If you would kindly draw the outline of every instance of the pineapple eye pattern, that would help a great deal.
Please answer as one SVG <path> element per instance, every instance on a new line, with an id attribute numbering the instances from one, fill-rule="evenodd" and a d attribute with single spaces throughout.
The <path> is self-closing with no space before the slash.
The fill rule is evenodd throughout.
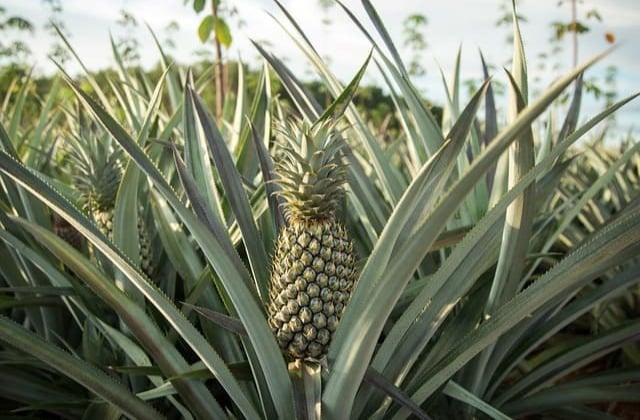
<path id="1" fill-rule="evenodd" d="M 354 255 L 353 247 L 344 227 L 335 221 L 324 221 L 318 224 L 320 236 L 313 234 L 303 225 L 293 223 L 281 232 L 274 262 L 268 309 L 269 323 L 281 348 L 296 359 L 311 358 L 318 358 L 326 353 L 332 335 L 337 327 L 355 282 Z M 289 259 L 292 247 L 302 242 L 306 244 L 302 251 L 300 259 Z M 314 244 L 322 242 L 323 238 L 331 238 L 331 247 L 322 248 Z"/>
<path id="2" fill-rule="evenodd" d="M 268 321 L 279 345 L 285 352 L 295 359 L 318 358 L 325 354 L 353 289 L 357 276 L 355 268 L 356 257 L 352 242 L 346 229 L 338 220 L 335 214 L 343 195 L 344 169 L 340 151 L 343 144 L 335 134 L 332 123 L 328 123 L 311 126 L 306 122 L 296 123 L 283 123 L 281 130 L 281 159 L 276 162 L 277 182 L 281 188 L 279 195 L 284 199 L 283 212 L 289 225 L 279 233 L 272 265 L 269 301 L 267 305 Z"/>

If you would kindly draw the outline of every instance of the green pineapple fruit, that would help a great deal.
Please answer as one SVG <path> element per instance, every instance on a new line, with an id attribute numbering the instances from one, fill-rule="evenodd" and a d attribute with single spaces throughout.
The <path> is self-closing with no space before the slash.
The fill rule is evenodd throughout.
<path id="1" fill-rule="evenodd" d="M 88 130 L 81 130 L 82 134 L 77 136 L 69 141 L 69 157 L 72 164 L 72 180 L 74 188 L 78 191 L 83 209 L 93 220 L 101 231 L 111 240 L 113 240 L 113 221 L 116 197 L 123 174 L 121 151 L 114 148 L 110 139 L 107 135 L 100 136 Z M 137 215 L 140 267 L 149 277 L 154 270 L 149 235 L 140 215 Z"/>
<path id="2" fill-rule="evenodd" d="M 336 211 L 344 195 L 345 171 L 340 152 L 343 144 L 334 130 L 334 123 L 325 123 L 314 126 L 303 123 L 284 123 L 280 131 L 283 140 L 281 157 L 276 164 L 277 183 L 282 187 L 278 194 L 284 200 L 283 211 L 288 225 L 279 233 L 273 260 L 268 308 L 268 321 L 280 347 L 295 359 L 318 358 L 326 353 L 333 334 L 337 327 L 356 280 L 355 255 L 352 242 L 345 227 L 336 219 Z"/>

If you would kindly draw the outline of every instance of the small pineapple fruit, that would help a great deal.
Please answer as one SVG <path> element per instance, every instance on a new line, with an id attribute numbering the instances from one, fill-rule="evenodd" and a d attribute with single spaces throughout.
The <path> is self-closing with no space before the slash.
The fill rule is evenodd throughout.
<path id="1" fill-rule="evenodd" d="M 306 122 L 298 123 L 283 123 L 280 133 L 283 138 L 281 159 L 276 163 L 277 182 L 282 189 L 278 193 L 283 200 L 283 212 L 287 223 L 278 236 L 272 267 L 268 309 L 268 321 L 280 347 L 295 359 L 318 358 L 326 353 L 333 334 L 337 327 L 356 281 L 355 256 L 352 242 L 345 227 L 337 220 L 336 213 L 344 194 L 345 170 L 340 154 L 343 143 L 334 130 L 334 124 L 326 122 L 313 126 Z"/>
<path id="2" fill-rule="evenodd" d="M 101 231 L 111 240 L 113 239 L 113 218 L 117 193 L 123 174 L 123 169 L 121 159 L 122 151 L 114 149 L 108 136 L 100 136 L 95 133 L 83 130 L 83 135 L 79 135 L 69 141 L 69 155 L 72 165 L 72 180 L 74 188 L 78 191 L 83 209 L 93 220 Z M 154 270 L 149 235 L 140 215 L 136 215 L 138 232 L 140 267 L 149 277 Z"/>
<path id="3" fill-rule="evenodd" d="M 56 213 L 53 213 L 53 224 L 54 232 L 77 250 L 81 250 L 84 242 L 84 238 L 80 232 L 75 229 L 72 225 L 63 218 Z"/>

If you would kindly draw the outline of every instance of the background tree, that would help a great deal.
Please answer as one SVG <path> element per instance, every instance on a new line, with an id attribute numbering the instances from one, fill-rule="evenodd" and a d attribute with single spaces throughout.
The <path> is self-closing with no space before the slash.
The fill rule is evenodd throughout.
<path id="1" fill-rule="evenodd" d="M 32 53 L 26 42 L 20 39 L 11 40 L 11 34 L 15 31 L 22 33 L 26 33 L 33 34 L 35 30 L 33 24 L 29 21 L 21 16 L 11 15 L 7 16 L 6 7 L 0 6 L 0 62 L 3 66 L 15 64 L 22 61 Z"/>
<path id="2" fill-rule="evenodd" d="M 177 21 L 171 20 L 164 28 L 163 33 L 164 37 L 162 43 L 163 41 L 163 47 L 168 50 L 174 51 L 176 48 L 176 44 L 174 40 L 175 36 L 180 31 L 180 27 Z"/>
<path id="3" fill-rule="evenodd" d="M 215 94 L 216 101 L 215 104 L 216 116 L 219 120 L 222 116 L 227 85 L 225 74 L 225 70 L 223 52 L 223 48 L 230 48 L 232 41 L 232 37 L 230 28 L 224 16 L 231 17 L 237 15 L 237 9 L 228 7 L 222 4 L 221 0 L 185 0 L 185 4 L 192 4 L 194 11 L 198 14 L 202 13 L 208 5 L 208 12 L 201 21 L 198 30 L 198 35 L 202 43 L 207 43 L 210 39 L 213 44 L 215 65 L 214 72 Z"/>
<path id="4" fill-rule="evenodd" d="M 585 23 L 589 20 L 603 21 L 599 12 L 595 9 L 591 9 L 587 11 L 583 20 L 578 20 L 578 3 L 582 4 L 583 0 L 558 0 L 558 7 L 562 7 L 565 3 L 569 3 L 571 10 L 570 19 L 568 22 L 556 21 L 551 24 L 555 31 L 555 36 L 558 40 L 562 40 L 566 34 L 570 34 L 571 38 L 572 52 L 572 66 L 575 67 L 578 63 L 578 35 L 585 34 L 591 30 Z"/>
<path id="5" fill-rule="evenodd" d="M 503 0 L 499 6 L 499 17 L 495 22 L 495 26 L 499 27 L 503 27 L 503 26 L 507 28 L 506 42 L 510 45 L 513 43 L 513 33 L 512 29 L 513 21 L 513 12 L 511 4 L 511 0 Z M 518 24 L 527 23 L 527 18 L 522 14 L 518 11 L 516 11 L 516 17 Z M 523 0 L 519 0 L 517 4 L 522 4 Z M 506 60 L 509 62 L 510 58 Z"/>
<path id="6" fill-rule="evenodd" d="M 318 4 L 322 10 L 322 17 L 321 21 L 323 28 L 324 36 L 328 37 L 331 30 L 331 26 L 333 22 L 331 15 L 331 9 L 335 6 L 336 2 L 333 0 L 318 0 Z M 328 65 L 331 65 L 332 59 L 330 55 L 327 53 L 322 55 L 322 57 Z"/>
<path id="7" fill-rule="evenodd" d="M 422 63 L 423 59 L 423 54 L 428 46 L 424 34 L 424 30 L 428 22 L 426 15 L 416 13 L 410 15 L 404 19 L 403 24 L 404 46 L 410 50 L 411 54 L 408 66 L 408 73 L 413 76 L 422 76 L 426 74 L 426 70 Z"/>
<path id="8" fill-rule="evenodd" d="M 120 9 L 120 16 L 116 22 L 123 32 L 115 42 L 120 54 L 125 62 L 130 65 L 134 65 L 138 64 L 140 60 L 139 43 L 135 33 L 138 27 L 138 22 L 136 18 L 125 9 Z"/>
<path id="9" fill-rule="evenodd" d="M 52 37 L 53 41 L 50 47 L 49 56 L 58 63 L 63 64 L 72 57 L 58 35 L 58 31 L 62 33 L 67 39 L 71 36 L 62 18 L 63 11 L 62 0 L 42 0 L 43 3 L 49 8 L 50 12 L 49 18 L 47 22 L 44 26 L 44 30 Z"/>
<path id="10" fill-rule="evenodd" d="M 553 33 L 550 42 L 553 46 L 552 53 L 559 62 L 562 57 L 562 53 L 565 51 L 566 39 L 570 37 L 571 66 L 575 67 L 579 61 L 579 37 L 583 36 L 592 31 L 592 24 L 603 22 L 603 17 L 597 9 L 589 9 L 581 13 L 579 6 L 584 4 L 584 0 L 558 0 L 557 7 L 570 7 L 569 20 L 552 22 L 551 27 Z M 590 94 L 597 100 L 605 99 L 605 104 L 611 104 L 616 97 L 616 85 L 617 69 L 615 65 L 611 65 L 605 70 L 605 74 L 601 76 L 593 76 L 584 79 L 583 86 L 585 93 Z M 610 32 L 604 32 L 603 37 L 609 43 L 615 43 L 615 36 Z M 553 67 L 556 72 L 561 68 L 557 63 Z M 568 93 L 563 99 L 568 100 Z M 613 122 L 613 115 L 609 120 Z"/>
<path id="11" fill-rule="evenodd" d="M 540 52 L 537 56 L 536 71 L 532 75 L 534 95 L 541 90 L 548 81 L 557 77 L 569 67 L 576 67 L 579 62 L 579 45 L 580 37 L 592 31 L 592 24 L 602 22 L 603 18 L 600 12 L 595 8 L 589 9 L 581 13 L 580 6 L 584 4 L 584 0 L 558 0 L 556 6 L 560 8 L 569 6 L 568 20 L 557 20 L 550 23 L 551 33 L 548 40 L 548 50 Z M 617 68 L 613 65 L 606 68 L 604 76 L 599 77 L 593 76 L 582 81 L 585 92 L 592 95 L 596 100 L 604 99 L 607 105 L 612 103 L 616 97 L 616 86 Z M 503 0 L 500 5 L 500 14 L 495 26 L 504 26 L 510 29 L 506 40 L 509 45 L 513 42 L 511 29 L 512 19 L 511 0 Z M 604 32 L 603 36 L 608 43 L 615 43 L 615 35 L 610 32 Z M 527 23 L 527 17 L 518 12 L 516 16 L 519 23 Z M 569 52 L 571 59 L 570 63 L 566 63 L 567 41 L 569 37 Z M 570 96 L 568 92 L 559 99 L 566 102 Z M 522 4 L 523 0 L 518 0 L 518 4 Z"/>

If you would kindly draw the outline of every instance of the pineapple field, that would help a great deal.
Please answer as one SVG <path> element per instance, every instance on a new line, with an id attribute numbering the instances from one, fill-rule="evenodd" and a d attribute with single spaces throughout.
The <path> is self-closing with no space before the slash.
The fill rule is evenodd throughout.
<path id="1" fill-rule="evenodd" d="M 0 417 L 44 419 L 404 419 L 591 419 L 640 418 L 640 145 L 631 132 L 613 143 L 606 124 L 640 93 L 618 99 L 592 115 L 582 115 L 581 104 L 590 69 L 608 58 L 609 50 L 578 64 L 540 92 L 529 94 L 531 81 L 514 1 L 511 65 L 492 74 L 481 59 L 479 65 L 485 80 L 464 100 L 457 66 L 440 111 L 426 102 L 372 3 L 361 0 L 369 20 L 366 24 L 339 2 L 339 9 L 371 43 L 371 51 L 350 81 L 339 80 L 286 7 L 277 2 L 290 39 L 312 67 L 325 96 L 323 102 L 269 47 L 254 42 L 263 64 L 251 84 L 243 63 L 233 63 L 233 84 L 218 115 L 208 97 L 215 66 L 194 69 L 172 63 L 158 42 L 162 72 L 154 75 L 129 66 L 114 47 L 116 69 L 99 79 L 90 72 L 72 78 L 61 64 L 47 91 L 37 91 L 29 74 L 16 77 L 2 96 L 0 119 Z M 360 100 L 364 76 L 373 66 L 382 72 L 392 105 L 384 124 Z M 67 39 L 58 33 L 75 61 L 83 63 Z M 495 83 L 502 83 L 507 95 L 496 95 Z"/>

